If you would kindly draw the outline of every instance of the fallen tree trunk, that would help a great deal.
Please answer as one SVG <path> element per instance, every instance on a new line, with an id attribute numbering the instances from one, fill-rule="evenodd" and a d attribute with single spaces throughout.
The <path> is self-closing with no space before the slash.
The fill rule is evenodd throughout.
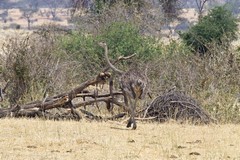
<path id="1" fill-rule="evenodd" d="M 89 80 L 81 84 L 77 87 L 68 92 L 64 93 L 51 97 L 47 97 L 45 100 L 41 101 L 35 101 L 27 104 L 19 105 L 15 105 L 9 108 L 1 109 L 0 110 L 0 118 L 7 117 L 34 117 L 39 116 L 39 117 L 43 116 L 43 112 L 54 108 L 63 108 L 67 109 L 76 108 L 83 106 L 90 105 L 99 102 L 111 103 L 117 105 L 121 107 L 125 107 L 123 103 L 119 102 L 110 95 L 110 93 L 103 94 L 89 93 L 81 93 L 90 85 L 96 85 L 100 83 L 105 83 L 107 79 L 111 76 L 107 73 L 100 73 L 95 79 L 91 80 Z M 92 99 L 85 101 L 79 102 L 75 104 L 72 104 L 72 100 L 75 98 L 79 98 L 80 97 L 89 97 Z M 114 92 L 111 94 L 116 95 L 122 95 L 122 92 Z"/>
<path id="2" fill-rule="evenodd" d="M 38 117 L 44 116 L 47 110 L 53 109 L 56 108 L 60 108 L 71 109 L 72 114 L 74 114 L 79 118 L 80 116 L 75 109 L 76 108 L 83 106 L 90 105 L 99 102 L 105 102 L 107 106 L 115 104 L 116 105 L 125 108 L 124 103 L 119 102 L 113 97 L 116 95 L 123 95 L 123 93 L 114 91 L 111 87 L 113 87 L 112 81 L 111 80 L 109 91 L 110 89 L 110 93 L 104 94 L 99 94 L 88 92 L 86 94 L 86 88 L 91 85 L 105 84 L 107 81 L 111 79 L 111 75 L 108 71 L 110 67 L 107 67 L 99 74 L 94 78 L 90 80 L 86 81 L 82 83 L 77 87 L 73 89 L 68 92 L 63 93 L 50 97 L 46 97 L 44 100 L 31 102 L 27 104 L 23 104 L 21 105 L 17 104 L 12 106 L 8 108 L 0 108 L 0 118 L 7 117 L 33 117 L 40 116 Z M 83 98 L 87 97 L 91 98 L 86 101 L 79 102 L 75 104 L 72 103 L 72 100 L 79 97 Z M 125 60 L 133 57 L 135 54 L 132 55 L 127 57 L 120 56 L 117 60 L 113 62 L 114 64 L 121 60 Z"/>

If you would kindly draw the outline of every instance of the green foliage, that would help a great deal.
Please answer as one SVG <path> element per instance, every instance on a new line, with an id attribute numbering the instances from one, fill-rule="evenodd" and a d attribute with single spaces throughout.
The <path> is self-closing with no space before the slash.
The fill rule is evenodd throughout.
<path id="1" fill-rule="evenodd" d="M 88 75 L 90 76 L 90 74 L 93 75 L 97 72 L 101 70 L 99 69 L 104 65 L 102 64 L 101 59 L 102 55 L 96 42 L 96 37 L 92 35 L 85 34 L 81 31 L 77 32 L 73 32 L 71 35 L 63 36 L 60 40 L 60 44 L 62 51 L 62 52 L 67 54 L 67 56 L 70 61 L 74 61 L 75 63 L 81 71 L 85 76 L 86 77 L 82 77 L 84 81 L 86 79 L 85 78 L 89 78 Z M 61 57 L 66 57 L 66 55 L 64 54 L 59 56 Z"/>
<path id="2" fill-rule="evenodd" d="M 164 55 L 172 56 L 176 56 L 174 55 L 178 54 L 182 56 L 185 55 L 189 55 L 191 52 L 187 46 L 183 44 L 178 42 L 179 41 L 173 40 L 167 45 L 164 45 L 163 50 Z"/>
<path id="3" fill-rule="evenodd" d="M 109 5 L 106 4 L 107 2 L 103 0 L 95 0 L 95 3 L 93 8 L 92 11 L 97 14 L 101 13 L 103 9 L 107 6 Z"/>
<path id="4" fill-rule="evenodd" d="M 161 54 L 161 46 L 157 44 L 157 42 L 154 38 L 142 36 L 139 31 L 138 28 L 130 23 L 120 22 L 115 22 L 108 26 L 106 26 L 100 34 L 95 36 L 91 35 L 85 35 L 83 31 L 75 32 L 68 36 L 62 37 L 61 42 L 61 46 L 64 51 L 74 60 L 76 60 L 82 63 L 83 69 L 89 72 L 93 73 L 98 70 L 105 65 L 103 50 L 100 46 L 97 45 L 97 42 L 103 41 L 107 43 L 110 52 L 109 56 L 115 59 L 120 56 L 127 56 L 136 53 L 138 58 L 145 61 L 150 59 Z"/>
<path id="5" fill-rule="evenodd" d="M 191 27 L 188 31 L 184 33 L 180 33 L 180 36 L 187 45 L 193 47 L 194 51 L 201 52 L 199 53 L 204 53 L 209 50 L 208 49 L 208 45 L 213 42 L 219 45 L 223 45 L 223 41 L 227 41 L 230 42 L 235 39 L 236 39 L 237 35 L 237 21 L 230 11 L 225 8 L 227 7 L 221 6 L 220 7 L 216 7 L 211 10 L 210 10 L 209 14 L 201 19 L 195 26 Z"/>
<path id="6" fill-rule="evenodd" d="M 130 23 L 122 22 L 116 22 L 114 23 L 113 23 L 109 26 L 105 28 L 101 35 L 99 35 L 99 39 L 106 42 L 114 57 L 122 55 L 126 56 L 130 55 L 134 53 L 137 53 L 140 59 L 143 59 L 148 60 L 160 54 L 161 54 L 161 50 L 160 45 L 157 45 L 157 41 L 153 38 L 149 37 L 145 37 L 141 35 L 139 30 L 137 27 Z"/>
<path id="7" fill-rule="evenodd" d="M 81 58 L 85 58 L 89 55 L 88 53 L 94 52 L 93 44 L 94 42 L 93 36 L 89 35 L 84 35 L 84 34 L 80 32 L 76 32 L 74 33 L 70 34 L 72 35 L 65 36 L 61 39 L 62 41 L 62 46 L 68 54 L 70 54 L 74 60 L 81 60 Z M 98 58 L 96 57 L 91 57 L 94 58 Z"/>

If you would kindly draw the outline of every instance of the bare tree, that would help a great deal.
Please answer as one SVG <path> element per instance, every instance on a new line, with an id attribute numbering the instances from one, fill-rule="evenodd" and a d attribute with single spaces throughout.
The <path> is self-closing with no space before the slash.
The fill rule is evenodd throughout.
<path id="1" fill-rule="evenodd" d="M 89 9 L 91 5 L 92 3 L 93 5 L 93 0 L 70 0 L 70 9 L 71 7 L 70 14 L 72 18 L 75 14 L 76 12 L 76 11 L 80 9 L 85 8 Z"/>
<path id="2" fill-rule="evenodd" d="M 23 12 L 22 15 L 22 17 L 26 19 L 28 24 L 28 28 L 30 31 L 31 27 L 31 23 L 35 20 L 31 18 L 33 18 L 33 14 L 37 12 L 39 8 L 38 7 L 38 3 L 36 2 L 32 2 L 28 4 L 27 3 L 26 7 L 20 9 L 21 12 Z"/>
<path id="3" fill-rule="evenodd" d="M 208 0 L 195 0 L 197 5 L 198 11 L 198 19 L 200 20 L 203 16 L 204 5 L 205 5 Z"/>
<path id="4" fill-rule="evenodd" d="M 100 46 L 104 48 L 105 52 L 105 58 L 110 68 L 115 72 L 120 75 L 120 87 L 122 91 L 124 96 L 124 100 L 126 105 L 130 111 L 130 119 L 128 120 L 127 127 L 128 129 L 133 123 L 133 125 L 132 129 L 136 129 L 137 127 L 135 119 L 135 115 L 137 100 L 139 99 L 143 99 L 145 96 L 147 92 L 148 83 L 148 79 L 145 72 L 145 74 L 142 73 L 142 71 L 136 68 L 133 68 L 125 72 L 118 69 L 111 63 L 108 57 L 108 48 L 106 43 L 99 43 Z M 128 103 L 128 102 L 130 102 L 130 108 Z M 131 100 L 133 99 L 134 101 Z"/>
<path id="5" fill-rule="evenodd" d="M 171 21 L 176 18 L 177 18 L 179 14 L 178 14 L 181 8 L 180 2 L 177 0 L 159 0 L 160 3 L 162 7 L 162 11 L 163 11 L 165 17 L 170 21 Z"/>
<path id="6" fill-rule="evenodd" d="M 161 9 L 164 16 L 165 26 L 166 24 L 170 32 L 170 35 L 173 34 L 173 30 L 174 31 L 171 25 L 171 21 L 172 22 L 177 19 L 178 19 L 179 14 L 180 12 L 181 6 L 181 2 L 178 0 L 159 0 L 159 1 L 161 5 Z"/>
<path id="7" fill-rule="evenodd" d="M 58 14 L 57 9 L 65 6 L 64 0 L 45 0 L 44 2 L 46 3 L 49 8 L 49 11 L 47 13 L 51 15 L 53 20 L 57 20 L 57 12 Z"/>
<path id="8" fill-rule="evenodd" d="M 49 11 L 48 14 L 49 12 L 52 16 L 52 19 L 55 20 L 57 15 L 57 10 L 59 2 L 56 0 L 45 0 L 45 2 L 48 6 L 49 7 Z"/>
<path id="9" fill-rule="evenodd" d="M 8 9 L 6 9 L 4 10 L 3 11 L 0 15 L 0 16 L 5 24 L 7 21 L 8 13 Z"/>

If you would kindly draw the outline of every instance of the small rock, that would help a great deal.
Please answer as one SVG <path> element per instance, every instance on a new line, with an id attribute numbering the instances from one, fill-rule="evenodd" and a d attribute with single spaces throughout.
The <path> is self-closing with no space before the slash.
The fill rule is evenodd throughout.
<path id="1" fill-rule="evenodd" d="M 175 158 L 173 159 L 178 158 L 177 156 L 173 155 L 171 155 L 170 158 Z"/>
<path id="2" fill-rule="evenodd" d="M 131 139 L 132 140 L 128 140 L 128 143 L 135 143 L 135 140 Z"/>
<path id="3" fill-rule="evenodd" d="M 189 153 L 189 155 L 200 155 L 200 153 L 196 152 L 193 152 Z"/>
<path id="4" fill-rule="evenodd" d="M 185 142 L 191 144 L 202 143 L 202 141 L 200 140 L 195 140 L 197 141 Z"/>
<path id="5" fill-rule="evenodd" d="M 181 145 L 177 146 L 177 148 L 182 149 L 187 147 L 185 146 L 179 146 Z"/>
<path id="6" fill-rule="evenodd" d="M 35 146 L 30 145 L 28 146 L 26 147 L 28 148 L 38 148 Z"/>

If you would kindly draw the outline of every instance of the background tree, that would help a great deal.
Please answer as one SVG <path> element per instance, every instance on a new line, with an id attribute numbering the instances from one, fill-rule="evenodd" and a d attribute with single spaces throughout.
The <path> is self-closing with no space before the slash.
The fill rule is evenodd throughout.
<path id="1" fill-rule="evenodd" d="M 179 12 L 181 8 L 180 5 L 179 1 L 177 0 L 159 0 L 160 3 L 162 7 L 162 10 L 167 20 L 168 19 L 170 21 L 178 17 Z"/>
<path id="2" fill-rule="evenodd" d="M 71 14 L 73 17 L 76 12 L 77 11 L 84 8 L 90 9 L 96 13 L 99 13 L 102 9 L 103 11 L 104 6 L 110 7 L 117 3 L 122 2 L 125 4 L 127 4 L 129 6 L 134 5 L 138 7 L 139 10 L 143 5 L 144 7 L 145 1 L 143 0 L 110 0 L 71 0 L 70 2 L 71 10 Z"/>
<path id="3" fill-rule="evenodd" d="M 70 11 L 70 16 L 73 17 L 74 17 L 75 13 L 79 10 L 85 8 L 89 9 L 92 4 L 93 4 L 93 0 L 70 0 L 69 4 L 69 8 L 71 8 Z"/>
<path id="4" fill-rule="evenodd" d="M 203 54 L 208 51 L 208 45 L 212 43 L 215 43 L 220 46 L 224 47 L 228 47 L 230 42 L 235 39 L 237 38 L 237 29 L 238 31 L 237 24 L 237 20 L 228 9 L 224 6 L 220 6 L 212 9 L 207 16 L 203 17 L 195 26 L 191 27 L 188 31 L 184 33 L 180 33 L 180 36 L 186 44 L 194 49 L 194 51 L 198 52 L 202 54 Z M 226 45 L 221 45 L 224 44 Z"/>
<path id="5" fill-rule="evenodd" d="M 67 7 L 66 6 L 64 2 L 66 1 L 62 0 L 45 0 L 44 3 L 45 1 L 45 5 L 46 3 L 49 9 L 47 13 L 48 14 L 50 14 L 51 15 L 53 20 L 58 20 L 59 18 L 58 19 L 57 15 L 61 8 Z"/>
<path id="6" fill-rule="evenodd" d="M 28 24 L 28 28 L 30 31 L 31 27 L 31 23 L 35 20 L 33 18 L 33 14 L 37 12 L 39 10 L 38 5 L 38 3 L 36 2 L 31 2 L 28 4 L 25 5 L 27 6 L 20 8 L 20 10 L 22 13 L 22 17 L 26 19 Z"/>
<path id="7" fill-rule="evenodd" d="M 172 26 L 171 28 L 170 24 L 173 20 L 177 19 L 180 12 L 181 6 L 181 2 L 180 4 L 179 0 L 159 0 L 159 1 L 161 5 L 162 11 L 164 15 L 165 23 L 170 31 L 170 34 L 172 34 Z"/>
<path id="8" fill-rule="evenodd" d="M 102 28 L 106 26 L 110 26 L 113 22 L 130 22 L 135 25 L 140 29 L 141 34 L 157 36 L 159 35 L 159 31 L 163 22 L 163 16 L 161 13 L 160 6 L 148 1 L 142 0 L 135 4 L 134 1 L 128 2 L 128 4 L 122 0 L 115 3 L 109 6 L 108 3 L 103 3 L 103 1 L 99 0 L 101 5 L 96 7 L 96 4 L 93 4 L 92 9 L 86 14 L 77 14 L 71 19 L 75 22 L 76 26 L 82 30 L 85 30 L 85 32 L 93 34 L 99 34 Z M 139 7 L 140 4 L 140 9 Z"/>
<path id="9" fill-rule="evenodd" d="M 229 7 L 233 14 L 237 16 L 240 12 L 240 6 L 239 8 L 240 4 L 240 1 L 238 0 L 228 0 L 227 4 L 225 4 Z"/>
<path id="10" fill-rule="evenodd" d="M 204 7 L 206 3 L 208 0 L 195 0 L 197 5 L 198 11 L 198 19 L 200 20 L 201 19 L 203 15 Z"/>
<path id="11" fill-rule="evenodd" d="M 3 10 L 3 11 L 0 15 L 1 18 L 4 23 L 8 22 L 7 21 L 8 13 L 8 9 L 7 9 Z"/>

